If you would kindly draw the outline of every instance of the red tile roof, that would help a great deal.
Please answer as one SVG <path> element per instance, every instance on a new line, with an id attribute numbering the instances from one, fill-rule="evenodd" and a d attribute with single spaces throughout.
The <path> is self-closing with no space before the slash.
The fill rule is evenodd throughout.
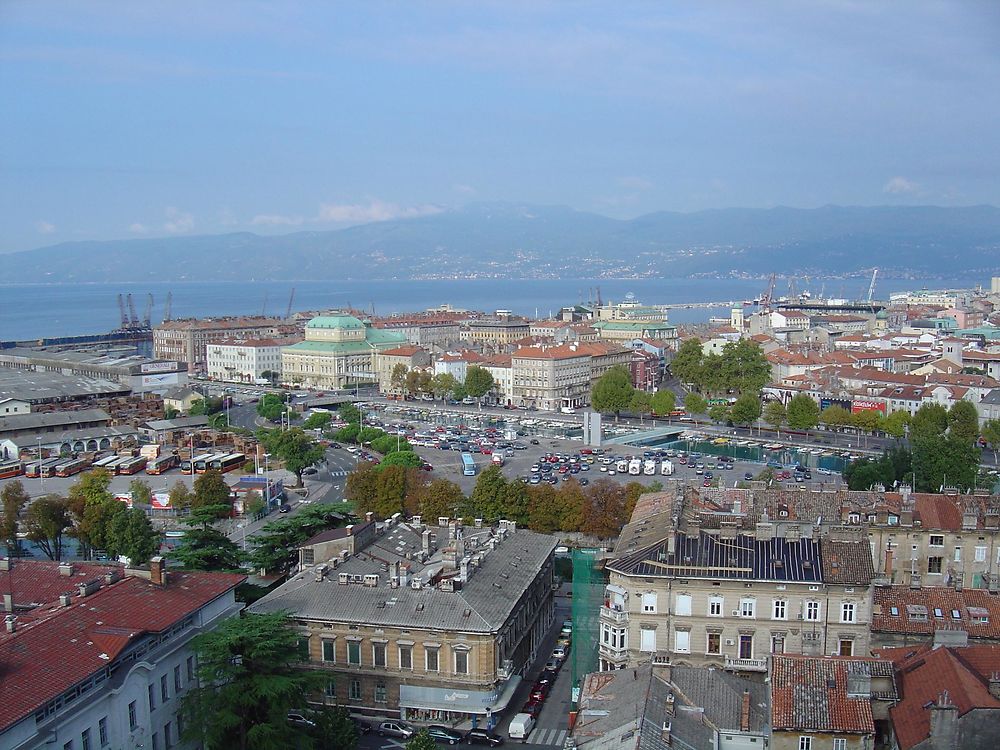
<path id="1" fill-rule="evenodd" d="M 916 634 L 931 637 L 935 630 L 954 627 L 959 627 L 967 632 L 971 638 L 1000 639 L 1000 598 L 983 589 L 966 589 L 959 591 L 949 587 L 923 587 L 919 589 L 912 589 L 907 586 L 896 585 L 873 588 L 873 611 L 871 628 L 873 632 Z"/>
<path id="2" fill-rule="evenodd" d="M 71 575 L 63 575 L 59 572 L 60 562 L 7 559 L 8 570 L 0 573 L 0 586 L 5 594 L 11 594 L 15 611 L 20 611 L 58 602 L 60 595 L 67 593 L 76 594 L 79 585 L 92 581 L 112 572 L 121 573 L 123 568 L 119 565 L 74 562 L 70 565 Z"/>
<path id="3" fill-rule="evenodd" d="M 69 607 L 51 606 L 43 613 L 36 611 L 37 619 L 27 621 L 17 620 L 15 633 L 0 632 L 0 663 L 3 667 L 3 679 L 0 683 L 0 731 L 18 721 L 75 685 L 107 667 L 136 639 L 147 633 L 162 632 L 244 581 L 246 576 L 220 573 L 177 572 L 170 570 L 166 586 L 158 586 L 143 578 L 131 576 L 107 586 L 86 597 L 75 596 Z"/>
<path id="4" fill-rule="evenodd" d="M 427 351 L 421 347 L 412 345 L 405 345 L 395 348 L 381 351 L 379 354 L 383 356 L 400 356 L 411 357 L 416 354 Z"/>
<path id="5" fill-rule="evenodd" d="M 874 658 L 777 656 L 773 658 L 771 676 L 772 726 L 775 731 L 809 731 L 863 734 L 872 735 L 875 730 L 870 698 L 847 698 L 847 677 L 849 672 L 859 671 L 874 676 L 891 676 L 891 662 Z"/>
<path id="6" fill-rule="evenodd" d="M 956 706 L 960 717 L 973 709 L 989 709 L 1000 711 L 1000 701 L 989 694 L 987 676 L 1000 670 L 1000 647 L 978 645 L 961 648 L 892 649 L 886 651 L 894 660 L 900 687 L 901 700 L 889 711 L 900 750 L 908 750 L 927 739 L 930 733 L 931 712 L 946 690 L 948 702 Z"/>

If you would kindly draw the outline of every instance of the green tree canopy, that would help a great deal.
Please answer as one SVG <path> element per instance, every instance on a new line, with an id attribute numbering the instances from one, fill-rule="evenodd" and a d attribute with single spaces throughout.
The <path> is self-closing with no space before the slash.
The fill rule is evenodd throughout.
<path id="1" fill-rule="evenodd" d="M 282 460 L 286 469 L 294 473 L 300 485 L 302 473 L 304 469 L 317 463 L 323 459 L 324 453 L 322 447 L 301 429 L 296 427 L 284 430 L 258 430 L 258 439 L 264 444 L 266 451 Z"/>
<path id="2" fill-rule="evenodd" d="M 694 392 L 690 392 L 685 396 L 684 403 L 686 411 L 691 414 L 705 414 L 708 409 L 708 404 L 706 399 L 699 394 Z"/>
<path id="3" fill-rule="evenodd" d="M 132 479 L 129 486 L 129 491 L 132 497 L 133 503 L 148 506 L 152 504 L 152 489 L 147 481 L 140 479 Z"/>
<path id="4" fill-rule="evenodd" d="M 407 511 L 412 515 L 420 514 L 426 523 L 435 523 L 437 518 L 441 517 L 456 518 L 466 502 L 466 498 L 460 487 L 452 481 L 441 478 L 436 478 L 426 484 L 420 485 L 411 493 L 407 497 Z"/>
<path id="5" fill-rule="evenodd" d="M 828 427 L 837 428 L 848 426 L 853 424 L 851 412 L 839 405 L 834 404 L 821 411 L 820 416 L 820 422 Z"/>
<path id="6" fill-rule="evenodd" d="M 491 373 L 484 368 L 476 365 L 471 365 L 467 369 L 464 385 L 466 392 L 471 396 L 478 399 L 483 397 L 493 389 L 495 385 L 494 379 Z"/>
<path id="7" fill-rule="evenodd" d="M 632 399 L 634 391 L 631 381 L 631 376 L 627 368 L 622 365 L 615 365 L 602 375 L 592 387 L 591 404 L 596 411 L 604 413 L 611 412 L 617 416 L 621 411 L 628 409 Z"/>
<path id="8" fill-rule="evenodd" d="M 788 425 L 793 429 L 812 429 L 819 423 L 820 409 L 816 401 L 806 394 L 797 394 L 790 399 L 786 408 Z"/>
<path id="9" fill-rule="evenodd" d="M 651 402 L 651 407 L 654 414 L 659 415 L 667 415 L 676 409 L 676 396 L 674 392 L 668 389 L 660 390 L 653 394 Z"/>
<path id="10" fill-rule="evenodd" d="M 864 409 L 854 413 L 851 416 L 851 422 L 856 428 L 864 432 L 872 433 L 880 429 L 884 421 L 881 410 Z"/>
<path id="11" fill-rule="evenodd" d="M 730 410 L 730 418 L 734 424 L 745 426 L 752 424 L 761 417 L 762 409 L 759 396 L 754 392 L 745 392 L 737 398 L 736 402 L 732 406 Z"/>
<path id="12" fill-rule="evenodd" d="M 906 433 L 906 429 L 910 423 L 910 416 L 908 412 L 900 410 L 890 413 L 885 419 L 882 426 L 884 431 L 889 435 L 897 439 L 901 439 Z"/>
<path id="13" fill-rule="evenodd" d="M 954 403 L 948 412 L 948 433 L 950 437 L 961 442 L 975 443 L 980 435 L 979 426 L 979 416 L 978 411 L 972 403 L 964 400 L 959 400 Z"/>
<path id="14" fill-rule="evenodd" d="M 249 558 L 254 567 L 278 574 L 287 573 L 298 561 L 298 547 L 306 540 L 318 532 L 343 525 L 345 519 L 327 504 L 313 504 L 303 508 L 294 515 L 270 522 L 246 541 L 253 548 Z"/>
<path id="15" fill-rule="evenodd" d="M 187 569 L 209 571 L 239 571 L 246 556 L 238 545 L 218 530 L 209 526 L 192 525 L 185 533 L 180 543 L 170 555 Z M 185 523 L 190 523 L 191 519 L 187 519 Z"/>
<path id="16" fill-rule="evenodd" d="M 361 413 L 358 408 L 358 407 L 351 403 L 343 403 L 337 408 L 341 419 L 348 423 L 359 423 L 361 420 Z"/>
<path id="17" fill-rule="evenodd" d="M 725 389 L 734 390 L 740 393 L 749 392 L 758 392 L 769 382 L 771 375 L 771 368 L 760 346 L 755 342 L 747 338 L 743 338 L 737 341 L 726 344 L 721 357 L 721 376 Z"/>
<path id="18" fill-rule="evenodd" d="M 784 405 L 779 401 L 772 400 L 767 402 L 763 409 L 762 413 L 764 421 L 776 430 L 780 430 L 781 426 L 785 423 L 786 417 L 786 410 Z"/>
<path id="19" fill-rule="evenodd" d="M 916 437 L 927 435 L 943 435 L 949 427 L 948 411 L 942 405 L 931 403 L 925 403 L 918 408 L 911 420 L 911 436 Z"/>
<path id="20" fill-rule="evenodd" d="M 9 555 L 13 555 L 20 545 L 17 537 L 18 527 L 18 522 L 21 512 L 31 499 L 19 480 L 13 480 L 4 484 L 0 494 L 0 501 L 2 501 L 2 516 L 0 516 L 0 535 Z"/>
<path id="21" fill-rule="evenodd" d="M 444 398 L 453 393 L 460 385 L 456 378 L 450 372 L 443 372 L 435 374 L 431 379 L 430 387 L 434 396 L 438 398 Z"/>
<path id="22" fill-rule="evenodd" d="M 313 411 L 303 423 L 303 429 L 324 429 L 329 425 L 332 420 L 332 415 L 328 412 Z"/>
<path id="23" fill-rule="evenodd" d="M 190 508 L 193 501 L 193 496 L 190 489 L 182 480 L 178 479 L 171 488 L 169 492 L 170 506 L 176 510 L 184 510 Z"/>
<path id="24" fill-rule="evenodd" d="M 390 375 L 390 387 L 392 391 L 398 394 L 403 394 L 406 390 L 407 376 L 409 369 L 404 363 L 398 363 L 393 366 Z"/>
<path id="25" fill-rule="evenodd" d="M 400 466 L 406 468 L 413 468 L 420 469 L 423 465 L 423 461 L 414 451 L 400 451 L 393 452 L 385 456 L 376 468 L 378 471 L 389 466 Z"/>
<path id="26" fill-rule="evenodd" d="M 421 729 L 406 742 L 405 750 L 437 750 L 437 746 L 426 729 Z"/>
<path id="27" fill-rule="evenodd" d="M 703 354 L 703 346 L 698 338 L 689 338 L 682 342 L 670 364 L 671 371 L 681 382 L 694 385 L 700 383 L 702 374 Z"/>
<path id="28" fill-rule="evenodd" d="M 213 470 L 208 470 L 204 474 L 198 475 L 194 481 L 194 494 L 190 507 L 194 509 L 206 506 L 215 506 L 219 507 L 226 506 L 226 516 L 231 512 L 231 491 L 220 472 Z"/>
<path id="29" fill-rule="evenodd" d="M 644 415 L 652 412 L 652 397 L 649 393 L 634 388 L 632 397 L 628 409 L 634 414 Z"/>
<path id="30" fill-rule="evenodd" d="M 183 699 L 183 709 L 186 719 L 183 740 L 203 745 L 208 750 L 282 750 L 311 745 L 306 731 L 289 723 L 286 718 L 288 712 L 302 704 L 304 696 L 320 691 L 328 678 L 319 671 L 302 669 L 298 633 L 291 628 L 284 613 L 256 614 L 228 619 L 215 629 L 197 636 L 192 642 L 198 665 L 198 678 Z"/>
<path id="31" fill-rule="evenodd" d="M 727 402 L 723 401 L 719 401 L 710 407 L 708 413 L 709 418 L 716 422 L 721 423 L 726 422 L 730 417 L 731 406 Z"/>
<path id="32" fill-rule="evenodd" d="M 51 494 L 34 500 L 28 507 L 25 513 L 25 526 L 28 539 L 36 544 L 50 560 L 61 560 L 63 551 L 65 532 L 73 526 L 66 498 Z"/>
<path id="33" fill-rule="evenodd" d="M 504 504 L 507 494 L 507 481 L 500 467 L 493 464 L 480 473 L 463 515 L 482 518 L 489 523 L 494 523 L 504 516 Z"/>
<path id="34" fill-rule="evenodd" d="M 127 557 L 132 567 L 144 565 L 160 549 L 160 535 L 153 527 L 145 511 L 138 508 L 130 508 L 115 516 L 111 523 L 108 534 L 107 551 L 111 557 Z"/>

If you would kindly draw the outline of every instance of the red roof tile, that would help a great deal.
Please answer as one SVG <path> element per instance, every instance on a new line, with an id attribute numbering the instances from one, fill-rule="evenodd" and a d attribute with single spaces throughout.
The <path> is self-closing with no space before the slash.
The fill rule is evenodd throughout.
<path id="1" fill-rule="evenodd" d="M 1000 598 L 983 589 L 965 589 L 958 591 L 950 587 L 923 587 L 919 589 L 912 589 L 907 586 L 896 585 L 873 588 L 872 632 L 920 634 L 930 637 L 937 630 L 952 627 L 960 627 L 968 633 L 971 638 L 1000 639 Z"/>

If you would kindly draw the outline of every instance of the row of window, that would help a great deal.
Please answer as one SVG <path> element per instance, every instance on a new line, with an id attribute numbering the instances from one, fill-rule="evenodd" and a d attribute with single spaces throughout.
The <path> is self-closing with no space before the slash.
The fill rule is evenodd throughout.
<path id="1" fill-rule="evenodd" d="M 814 750 L 813 738 L 809 736 L 799 736 L 798 750 Z M 832 750 L 847 750 L 847 738 L 833 738 L 832 743 Z"/>
<path id="2" fill-rule="evenodd" d="M 362 683 L 360 679 L 352 679 L 349 681 L 348 700 L 354 702 L 363 701 Z M 388 703 L 388 692 L 386 683 L 380 680 L 374 684 L 373 699 L 375 703 Z M 329 680 L 325 689 L 325 697 L 334 701 L 338 698 L 337 691 L 337 684 L 335 680 Z"/>
<path id="3" fill-rule="evenodd" d="M 733 616 L 752 619 L 757 617 L 757 599 L 753 597 L 741 597 L 738 608 L 732 612 Z M 678 616 L 692 616 L 692 595 L 677 593 L 675 599 L 674 614 Z M 708 600 L 707 615 L 711 617 L 725 617 L 725 604 L 724 597 L 719 595 L 711 595 Z M 809 600 L 803 604 L 802 619 L 806 621 L 819 621 L 821 617 L 821 601 Z M 785 599 L 772 599 L 771 620 L 787 620 L 789 615 L 789 602 Z M 840 623 L 856 623 L 857 608 L 855 602 L 843 601 L 840 606 Z M 641 612 L 648 614 L 656 614 L 658 609 L 657 595 L 654 591 L 641 594 Z"/>
<path id="4" fill-rule="evenodd" d="M 100 718 L 98 722 L 98 739 L 99 743 L 98 747 L 103 748 L 109 747 L 108 719 L 106 716 Z M 86 728 L 81 733 L 81 750 L 92 750 L 92 737 L 90 728 Z M 74 740 L 69 740 L 63 744 L 63 750 L 75 750 L 75 745 Z"/>
<path id="5" fill-rule="evenodd" d="M 454 674 L 469 674 L 470 648 L 463 645 L 451 646 L 452 670 Z M 441 672 L 440 646 L 425 645 L 423 647 L 423 670 L 427 672 Z M 346 654 L 341 650 L 340 658 L 346 658 L 346 664 L 354 666 L 362 666 L 363 644 L 358 640 L 347 640 L 346 645 Z M 370 660 L 364 666 L 387 667 L 388 644 L 383 642 L 373 642 L 370 646 Z M 414 653 L 412 644 L 396 644 L 397 667 L 402 670 L 414 670 Z M 321 660 L 325 663 L 334 664 L 338 663 L 338 652 L 336 639 L 324 637 L 321 641 Z M 302 639 L 303 649 L 308 653 L 308 639 Z"/>

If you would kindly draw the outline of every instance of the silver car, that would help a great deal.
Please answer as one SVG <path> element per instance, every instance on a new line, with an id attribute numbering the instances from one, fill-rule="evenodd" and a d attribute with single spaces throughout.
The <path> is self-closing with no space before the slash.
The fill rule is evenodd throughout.
<path id="1" fill-rule="evenodd" d="M 383 737 L 387 736 L 405 739 L 410 738 L 417 732 L 412 726 L 404 722 L 397 720 L 388 720 L 380 723 L 376 731 L 379 736 Z"/>

